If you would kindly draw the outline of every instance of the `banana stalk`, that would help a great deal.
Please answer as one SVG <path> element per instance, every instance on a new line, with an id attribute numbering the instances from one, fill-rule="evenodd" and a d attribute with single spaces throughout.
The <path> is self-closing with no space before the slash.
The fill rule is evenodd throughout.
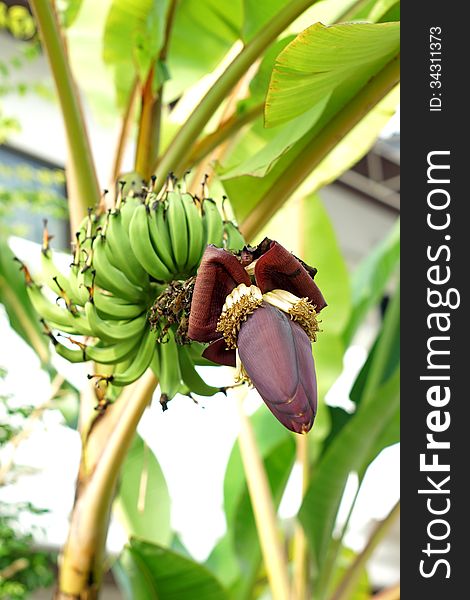
<path id="1" fill-rule="evenodd" d="M 63 115 L 67 139 L 68 159 L 68 175 L 69 193 L 74 199 L 69 202 L 72 232 L 86 212 L 87 206 L 95 206 L 100 202 L 98 183 L 90 145 L 88 139 L 85 122 L 78 93 L 67 57 L 64 43 L 53 4 L 45 0 L 32 0 L 31 7 L 38 25 L 44 49 L 49 61 Z"/>
<path id="2" fill-rule="evenodd" d="M 89 431 L 84 444 L 77 486 L 76 498 L 71 520 L 68 538 L 61 555 L 58 588 L 55 596 L 56 600 L 86 599 L 93 600 L 97 598 L 101 580 L 106 537 L 112 503 L 121 466 L 132 441 L 138 423 L 151 398 L 158 381 L 150 370 L 141 379 L 124 391 L 117 402 L 109 407 L 100 420 L 96 421 Z"/>
<path id="3" fill-rule="evenodd" d="M 293 567 L 292 598 L 296 600 L 306 600 L 307 596 L 308 568 L 308 549 L 306 537 L 302 527 L 300 523 L 296 523 L 294 536 L 293 551 Z M 304 497 L 309 483 L 308 437 L 304 435 L 296 437 L 297 461 L 301 468 L 302 472 L 302 498 Z"/>

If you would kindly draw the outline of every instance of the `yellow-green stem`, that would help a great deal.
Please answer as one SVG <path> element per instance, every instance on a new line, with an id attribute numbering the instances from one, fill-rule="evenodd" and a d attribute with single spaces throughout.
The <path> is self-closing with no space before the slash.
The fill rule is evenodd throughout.
<path id="1" fill-rule="evenodd" d="M 276 513 L 265 469 L 257 445 L 253 430 L 249 419 L 245 413 L 243 405 L 244 394 L 236 399 L 240 421 L 239 445 L 249 493 L 254 515 L 262 553 L 273 600 L 289 600 L 289 583 L 287 567 L 287 558 L 283 549 L 277 523 Z"/>
<path id="2" fill-rule="evenodd" d="M 307 596 L 308 564 L 307 558 L 308 556 L 308 548 L 305 534 L 301 525 L 298 522 L 295 527 L 293 554 L 293 578 L 291 600 L 306 600 Z M 302 481 L 301 485 L 302 499 L 308 487 L 309 479 L 309 466 L 308 439 L 307 435 L 296 435 L 297 463 L 301 468 L 301 473 Z"/>
<path id="3" fill-rule="evenodd" d="M 400 60 L 398 55 L 391 61 L 360 90 L 356 96 L 329 121 L 325 126 L 309 143 L 298 157 L 269 188 L 251 212 L 242 223 L 240 228 L 246 240 L 252 240 L 300 185 L 348 132 L 352 130 L 371 109 L 398 83 L 400 75 Z"/>
<path id="4" fill-rule="evenodd" d="M 83 480 L 78 480 L 77 495 L 70 526 L 68 538 L 60 558 L 59 589 L 56 597 L 61 600 L 83 600 L 96 597 L 101 581 L 104 551 L 110 511 L 120 469 L 135 433 L 138 422 L 148 404 L 157 382 L 152 372 L 148 371 L 143 377 L 130 387 L 125 389 L 116 403 L 107 409 L 104 415 L 90 431 L 89 438 L 99 437 L 99 443 L 94 440 L 94 457 L 84 453 L 82 460 L 86 460 L 86 468 L 81 469 Z M 87 450 L 93 445 L 87 443 Z"/>
<path id="5" fill-rule="evenodd" d="M 225 97 L 253 63 L 278 36 L 290 24 L 311 5 L 318 0 L 291 0 L 280 10 L 244 48 L 236 57 L 207 93 L 174 138 L 164 154 L 154 167 L 158 179 L 163 182 L 170 171 L 179 171 L 189 148 L 196 140 Z"/>
<path id="6" fill-rule="evenodd" d="M 157 159 L 159 151 L 163 103 L 163 96 L 164 82 L 159 85 L 158 89 L 154 90 L 154 82 L 155 70 L 157 60 L 163 63 L 166 61 L 178 0 L 171 0 L 167 11 L 165 29 L 164 40 L 158 57 L 150 69 L 142 89 L 141 106 L 141 111 L 136 149 L 135 169 L 145 180 L 149 180 L 154 170 L 153 166 Z"/>
<path id="7" fill-rule="evenodd" d="M 71 218 L 80 221 L 86 214 L 87 208 L 97 206 L 100 200 L 100 194 L 93 160 L 78 92 L 72 74 L 53 4 L 50 0 L 32 0 L 30 4 L 40 31 L 43 48 L 48 58 L 62 112 L 65 127 L 74 188 L 76 193 L 74 200 L 74 210 L 71 210 Z M 72 223 L 72 227 L 78 227 L 78 223 Z"/>
<path id="8" fill-rule="evenodd" d="M 118 141 L 115 152 L 110 183 L 111 191 L 115 186 L 117 181 L 121 173 L 121 166 L 127 142 L 133 121 L 138 88 L 138 80 L 136 78 L 132 86 L 125 111 L 122 118 Z"/>
<path id="9" fill-rule="evenodd" d="M 244 126 L 250 123 L 263 113 L 264 106 L 264 102 L 254 106 L 241 114 L 235 114 L 227 119 L 213 132 L 200 139 L 193 147 L 187 158 L 185 159 L 179 172 L 182 173 L 192 166 L 197 164 L 216 148 L 240 130 Z"/>
<path id="10" fill-rule="evenodd" d="M 154 68 L 152 65 L 147 78 L 142 88 L 141 101 L 141 113 L 136 148 L 135 169 L 147 182 L 152 174 L 152 166 L 158 154 L 162 103 L 161 99 L 162 91 L 162 86 L 156 91 L 153 90 Z"/>

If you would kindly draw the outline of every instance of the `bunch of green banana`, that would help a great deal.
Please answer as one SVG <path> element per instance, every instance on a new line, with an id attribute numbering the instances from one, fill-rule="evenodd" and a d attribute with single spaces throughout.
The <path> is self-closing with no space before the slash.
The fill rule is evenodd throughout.
<path id="1" fill-rule="evenodd" d="M 166 288 L 169 282 L 186 280 L 195 274 L 207 245 L 212 244 L 236 251 L 244 246 L 244 240 L 234 224 L 223 219 L 214 200 L 207 197 L 198 199 L 179 187 L 173 178 L 169 178 L 166 189 L 159 195 L 144 187 L 138 190 L 137 185 L 123 182 L 114 208 L 106 213 L 90 210 L 75 235 L 72 260 L 68 273 L 64 273 L 56 266 L 46 223 L 44 230 L 40 273 L 33 279 L 23 264 L 29 297 L 44 323 L 44 327 L 59 355 L 71 362 L 93 361 L 99 365 L 111 365 L 102 368 L 103 374 L 89 376 L 108 383 L 111 398 L 117 395 L 116 389 L 136 381 L 150 366 L 160 382 L 163 407 L 176 393 L 211 395 L 219 390 L 207 385 L 197 372 L 194 365 L 201 364 L 201 348 L 176 345 L 175 328 L 161 327 L 166 333 L 166 340 L 160 340 L 154 327 L 150 327 L 148 314 L 156 299 Z"/>

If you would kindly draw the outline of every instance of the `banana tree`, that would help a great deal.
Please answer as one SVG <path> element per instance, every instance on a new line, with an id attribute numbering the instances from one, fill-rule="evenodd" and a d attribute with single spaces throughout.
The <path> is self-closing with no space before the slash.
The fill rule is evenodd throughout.
<path id="1" fill-rule="evenodd" d="M 61 558 L 56 598 L 97 598 L 102 580 L 107 527 L 116 494 L 134 535 L 114 568 L 128 598 L 255 598 L 268 586 L 273 598 L 364 598 L 364 564 L 398 513 L 398 507 L 379 525 L 361 554 L 347 557 L 343 542 L 346 527 L 338 534 L 335 524 L 348 475 L 356 471 L 361 482 L 368 466 L 383 448 L 398 441 L 398 394 L 397 333 L 399 321 L 398 290 L 389 304 L 383 326 L 353 390 L 354 414 L 325 405 L 324 396 L 340 372 L 343 353 L 362 319 L 380 298 L 397 264 L 397 231 L 361 267 L 352 287 L 328 217 L 316 192 L 365 155 L 396 107 L 399 76 L 399 2 L 294 0 L 290 2 L 239 1 L 223 7 L 210 0 L 112 0 L 98 10 L 103 16 L 97 20 L 90 2 L 65 2 L 59 11 L 49 0 L 31 1 L 64 120 L 68 149 L 66 169 L 73 249 L 70 270 L 66 274 L 56 266 L 49 231 L 45 227 L 39 273 L 20 263 L 28 296 L 55 351 L 71 362 L 89 362 L 89 381 L 84 383 L 80 409 L 82 454 L 69 533 Z M 168 523 L 141 525 L 131 458 L 145 451 L 135 430 L 158 385 L 163 411 L 177 394 L 210 396 L 220 390 L 203 381 L 196 366 L 218 363 L 235 367 L 234 385 L 224 391 L 239 398 L 240 434 L 226 470 L 225 501 L 228 530 L 203 567 L 168 547 Z M 79 93 L 90 85 L 89 102 L 98 112 L 104 106 L 121 117 L 109 193 L 100 192 Z M 294 534 L 282 536 L 277 509 L 296 458 L 302 466 L 304 498 Z M 246 380 L 252 383 L 266 403 L 252 419 L 246 418 L 242 398 Z M 97 29 L 102 53 L 87 57 L 78 43 L 83 28 Z M 123 170 L 123 157 L 135 130 L 133 171 Z M 114 92 L 99 93 L 103 69 L 115 82 Z M 152 465 L 152 482 L 166 488 L 156 461 Z M 99 64 L 97 77 L 84 67 Z"/>

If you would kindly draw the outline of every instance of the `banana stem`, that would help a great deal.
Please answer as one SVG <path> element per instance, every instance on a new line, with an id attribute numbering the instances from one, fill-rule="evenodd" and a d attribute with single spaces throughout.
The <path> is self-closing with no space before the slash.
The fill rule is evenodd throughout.
<path id="1" fill-rule="evenodd" d="M 60 28 L 53 5 L 49 0 L 32 0 L 30 4 L 40 31 L 43 48 L 48 58 L 63 116 L 65 125 L 72 182 L 71 190 L 73 195 L 69 194 L 70 217 L 72 232 L 78 229 L 79 224 L 87 212 L 87 208 L 97 206 L 100 200 L 99 188 L 92 155 L 78 93 L 67 57 L 64 41 L 61 35 Z"/>
<path id="2" fill-rule="evenodd" d="M 120 469 L 132 441 L 138 423 L 150 400 L 158 382 L 150 370 L 133 385 L 125 389 L 116 403 L 109 407 L 104 415 L 90 430 L 83 449 L 75 503 L 72 515 L 68 537 L 60 558 L 59 589 L 55 597 L 60 600 L 96 598 L 100 586 L 106 537 L 113 497 Z"/>
<path id="3" fill-rule="evenodd" d="M 245 238 L 250 242 L 262 229 L 285 202 L 346 134 L 350 132 L 375 105 L 391 91 L 399 81 L 400 75 L 400 58 L 398 54 L 356 94 L 354 98 L 331 119 L 325 126 L 306 146 L 296 159 L 272 184 L 242 223 L 240 228 Z"/>
<path id="4" fill-rule="evenodd" d="M 154 91 L 154 79 L 156 60 L 150 69 L 147 79 L 142 89 L 141 112 L 137 142 L 136 152 L 135 169 L 145 180 L 149 180 L 153 172 L 153 166 L 158 156 L 160 144 L 161 124 L 162 118 L 164 82 L 159 85 L 158 89 Z M 178 0 L 172 0 L 169 5 L 166 17 L 166 24 L 163 44 L 158 56 L 158 61 L 165 62 L 167 56 Z"/>
<path id="5" fill-rule="evenodd" d="M 376 548 L 385 536 L 391 526 L 400 513 L 400 502 L 398 501 L 393 508 L 387 517 L 376 526 L 365 547 L 360 554 L 358 554 L 340 582 L 336 590 L 329 600 L 348 600 L 351 596 L 362 570 Z"/>
<path id="6" fill-rule="evenodd" d="M 179 171 L 189 148 L 193 144 L 225 97 L 253 63 L 278 36 L 284 29 L 317 0 L 291 0 L 282 8 L 244 48 L 236 57 L 207 93 L 173 139 L 163 156 L 154 166 L 157 177 L 160 181 L 164 181 L 169 171 Z"/>
<path id="7" fill-rule="evenodd" d="M 289 600 L 289 584 L 287 568 L 287 561 L 280 538 L 277 523 L 276 514 L 265 469 L 257 446 L 253 430 L 250 422 L 244 411 L 243 404 L 244 395 L 238 395 L 237 404 L 240 422 L 239 445 L 255 520 L 260 542 L 262 553 L 273 600 Z"/>
<path id="8" fill-rule="evenodd" d="M 136 152 L 135 169 L 145 180 L 149 180 L 152 173 L 151 167 L 158 153 L 160 134 L 161 111 L 162 105 L 161 97 L 162 91 L 162 86 L 154 93 L 153 86 L 155 64 L 150 69 L 150 70 L 142 90 L 141 105 L 141 113 L 137 141 Z"/>
<path id="9" fill-rule="evenodd" d="M 298 522 L 295 527 L 293 554 L 293 575 L 292 592 L 291 596 L 292 600 L 306 600 L 307 596 L 308 564 L 308 548 L 305 534 L 301 525 Z M 308 435 L 296 435 L 297 459 L 297 463 L 301 466 L 302 478 L 302 498 L 304 498 L 309 482 Z"/>
<path id="10" fill-rule="evenodd" d="M 246 125 L 250 123 L 263 113 L 264 106 L 264 102 L 254 106 L 241 114 L 234 114 L 220 124 L 216 130 L 200 139 L 193 147 L 185 162 L 179 172 L 183 172 L 191 166 L 200 162 L 216 148 L 239 131 Z"/>
<path id="11" fill-rule="evenodd" d="M 138 88 L 138 81 L 136 77 L 131 90 L 125 111 L 122 118 L 118 141 L 115 152 L 113 163 L 112 172 L 110 180 L 110 188 L 113 190 L 121 172 L 121 167 L 125 149 L 130 132 L 133 120 Z"/>
<path id="12" fill-rule="evenodd" d="M 213 174 L 215 162 L 221 162 L 233 143 L 234 143 L 234 135 L 219 143 L 210 154 L 206 155 L 205 160 L 201 161 L 193 175 L 190 192 L 196 193 L 204 178 Z M 236 107 L 237 101 L 245 96 L 248 91 L 249 81 L 251 78 L 251 68 L 237 83 L 227 98 L 220 120 L 220 124 L 229 119 L 229 116 L 233 116 Z"/>

